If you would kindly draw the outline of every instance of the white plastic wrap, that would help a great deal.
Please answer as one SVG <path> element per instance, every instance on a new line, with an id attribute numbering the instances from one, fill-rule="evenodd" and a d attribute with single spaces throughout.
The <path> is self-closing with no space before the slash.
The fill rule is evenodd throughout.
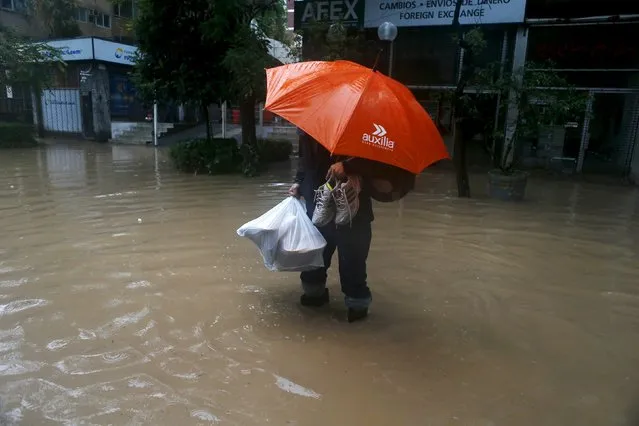
<path id="1" fill-rule="evenodd" d="M 236 231 L 238 235 L 249 239 L 256 244 L 264 260 L 265 266 L 272 271 L 303 271 L 316 269 L 324 266 L 323 253 L 326 241 L 307 215 L 303 203 L 294 197 L 289 197 L 261 216 L 245 224 Z"/>

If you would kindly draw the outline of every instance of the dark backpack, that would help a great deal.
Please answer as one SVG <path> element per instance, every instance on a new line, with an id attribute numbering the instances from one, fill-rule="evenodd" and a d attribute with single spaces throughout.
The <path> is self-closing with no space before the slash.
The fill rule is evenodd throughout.
<path id="1" fill-rule="evenodd" d="M 416 177 L 415 175 L 407 171 L 394 166 L 388 166 L 388 173 L 385 173 L 384 178 L 370 179 L 367 181 L 371 196 L 375 201 L 386 203 L 397 201 L 406 196 L 410 191 L 414 189 Z M 375 187 L 375 181 L 386 181 L 393 188 L 388 192 L 383 192 Z"/>

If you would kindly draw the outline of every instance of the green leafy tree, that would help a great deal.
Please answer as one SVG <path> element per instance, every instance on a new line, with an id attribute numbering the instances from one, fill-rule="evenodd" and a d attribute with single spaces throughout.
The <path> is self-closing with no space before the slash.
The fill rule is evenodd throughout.
<path id="1" fill-rule="evenodd" d="M 511 174 L 517 171 L 519 157 L 515 151 L 518 144 L 525 140 L 535 140 L 543 129 L 554 126 L 562 126 L 569 122 L 577 122 L 583 119 L 587 102 L 587 94 L 579 91 L 567 81 L 565 77 L 554 70 L 552 64 L 542 64 L 528 63 L 522 70 L 508 71 L 498 74 L 499 64 L 495 63 L 478 70 L 468 82 L 480 92 L 490 92 L 499 94 L 504 101 L 501 105 L 500 116 L 505 117 L 509 107 L 517 108 L 518 113 L 511 122 L 507 122 L 493 134 L 493 144 L 488 148 L 492 155 L 495 165 L 504 174 Z M 469 119 L 479 118 L 477 107 L 482 95 L 466 94 L 461 98 Z M 493 128 L 486 128 L 486 132 L 493 132 Z"/>
<path id="2" fill-rule="evenodd" d="M 48 37 L 55 38 L 76 37 L 82 35 L 75 18 L 78 6 L 75 0 L 28 0 L 27 6 L 32 18 L 37 20 L 44 25 Z"/>
<path id="3" fill-rule="evenodd" d="M 228 96 L 228 73 L 221 61 L 230 47 L 230 40 L 218 37 L 213 43 L 209 35 L 212 22 L 218 21 L 217 12 L 217 3 L 212 0 L 192 0 L 185 2 L 178 2 L 171 0 L 139 0 L 137 5 L 139 14 L 135 24 L 135 29 L 138 39 L 139 52 L 134 70 L 134 79 L 139 92 L 146 101 L 175 101 L 187 103 L 195 103 L 200 106 L 207 121 L 207 137 L 211 138 L 208 110 L 208 106 Z"/>
<path id="4" fill-rule="evenodd" d="M 51 71 L 52 67 L 56 67 L 63 68 L 65 65 L 61 58 L 59 51 L 43 43 L 30 43 L 17 36 L 14 32 L 9 29 L 0 26 L 0 88 L 8 85 L 23 84 L 27 85 L 42 86 L 46 85 L 51 76 Z"/>
<path id="5" fill-rule="evenodd" d="M 344 59 L 360 63 L 363 61 L 367 47 L 365 38 L 362 32 L 352 28 L 348 28 L 339 22 L 333 24 L 325 22 L 309 22 L 305 28 L 300 31 L 302 37 L 304 41 L 302 45 L 305 48 L 296 53 L 305 60 L 321 60 L 328 61 Z"/>
<path id="6" fill-rule="evenodd" d="M 470 197 L 470 188 L 467 161 L 467 139 L 464 135 L 464 122 L 467 120 L 463 111 L 464 107 L 463 98 L 465 89 L 472 74 L 472 64 L 475 56 L 476 50 L 464 32 L 460 23 L 460 17 L 463 0 L 457 0 L 455 7 L 452 26 L 457 29 L 457 39 L 459 48 L 467 53 L 462 64 L 460 76 L 456 86 L 453 105 L 454 113 L 454 123 L 455 129 L 454 134 L 453 161 L 455 165 L 458 194 L 459 197 Z"/>
<path id="7" fill-rule="evenodd" d="M 275 2 L 269 6 L 255 18 L 256 22 L 263 33 L 268 37 L 290 46 L 293 42 L 293 35 L 288 32 L 287 27 L 287 17 L 286 4 L 283 2 Z"/>
<path id="8" fill-rule="evenodd" d="M 19 37 L 9 29 L 0 26 L 0 91 L 6 87 L 19 86 L 31 87 L 38 97 L 43 87 L 48 85 L 56 68 L 61 71 L 66 65 L 61 58 L 60 52 L 43 43 L 32 43 Z M 34 106 L 41 117 L 41 105 L 38 101 Z M 38 131 L 43 130 L 39 127 Z"/>
<path id="9" fill-rule="evenodd" d="M 264 97 L 266 89 L 265 69 L 278 64 L 268 53 L 268 35 L 267 31 L 274 31 L 272 23 L 273 15 L 281 12 L 281 2 L 277 0 L 226 0 L 227 6 L 226 13 L 220 15 L 226 17 L 225 21 L 230 35 L 225 38 L 231 43 L 221 64 L 230 72 L 230 83 L 229 87 L 232 97 L 239 102 L 242 124 L 243 144 L 254 145 L 256 140 L 255 127 L 255 104 L 258 99 Z M 213 41 L 218 41 L 221 34 L 218 29 L 223 23 L 217 22 L 218 30 L 211 33 Z M 262 18 L 267 18 L 268 26 L 262 26 Z"/>
<path id="10" fill-rule="evenodd" d="M 457 90 L 451 93 L 455 111 L 456 132 L 454 157 L 457 174 L 458 192 L 459 197 L 470 197 L 465 150 L 466 142 L 474 135 L 468 129 L 472 127 L 472 123 L 485 123 L 483 133 L 488 135 L 491 143 L 487 148 L 493 158 L 494 166 L 504 174 L 511 174 L 517 171 L 518 157 L 515 151 L 518 144 L 526 139 L 535 140 L 542 129 L 551 126 L 562 125 L 570 121 L 578 121 L 583 118 L 587 101 L 587 95 L 578 91 L 567 81 L 565 77 L 554 70 L 552 64 L 538 64 L 528 63 L 521 69 L 512 69 L 512 65 L 495 62 L 480 66 L 474 59 L 480 56 L 486 45 L 482 32 L 478 27 L 465 32 L 463 47 L 469 60 L 465 61 Z M 501 98 L 500 109 L 497 114 L 498 122 L 486 120 L 483 108 L 491 99 L 497 96 Z M 509 121 L 507 113 L 509 108 L 518 111 Z"/>
<path id="11" fill-rule="evenodd" d="M 244 160 L 243 169 L 245 174 L 252 175 L 257 173 L 259 162 L 256 146 L 257 139 L 256 134 L 255 109 L 256 101 L 265 96 L 266 86 L 265 69 L 278 63 L 268 53 L 268 36 L 278 36 L 267 32 L 276 30 L 273 17 L 285 13 L 280 0 L 215 0 L 215 17 L 209 21 L 204 30 L 204 37 L 207 42 L 216 45 L 223 45 L 225 49 L 221 63 L 227 72 L 228 82 L 224 98 L 239 102 Z"/>
<path id="12" fill-rule="evenodd" d="M 255 146 L 256 141 L 255 118 L 255 103 L 265 92 L 265 68 L 273 64 L 268 54 L 267 31 L 277 32 L 278 14 L 285 13 L 280 0 L 191 0 L 183 3 L 167 0 L 140 0 L 138 4 L 139 15 L 135 27 L 139 42 L 139 53 L 135 69 L 135 80 L 143 96 L 149 99 L 196 102 L 206 111 L 208 105 L 223 100 L 237 101 L 240 106 L 243 142 L 247 159 L 246 173 L 253 174 L 251 164 L 257 163 Z M 207 135 L 210 139 L 210 126 L 207 124 Z"/>

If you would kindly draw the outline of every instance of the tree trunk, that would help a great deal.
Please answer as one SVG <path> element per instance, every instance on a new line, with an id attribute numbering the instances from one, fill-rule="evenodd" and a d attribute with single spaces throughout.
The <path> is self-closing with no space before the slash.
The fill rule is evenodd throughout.
<path id="1" fill-rule="evenodd" d="M 461 66 L 460 77 L 456 86 L 454 102 L 454 138 L 453 159 L 456 171 L 456 177 L 458 189 L 458 197 L 470 198 L 470 190 L 466 154 L 466 139 L 462 130 L 463 112 L 463 104 L 462 99 L 465 87 L 469 78 L 468 71 L 468 67 L 465 67 L 462 60 Z M 457 28 L 458 41 L 461 52 L 472 54 L 470 50 L 465 48 L 464 37 L 464 33 L 459 21 L 463 0 L 457 0 L 452 26 Z"/>
<path id="2" fill-rule="evenodd" d="M 209 141 L 212 139 L 211 125 L 208 106 L 207 104 L 203 103 L 201 107 L 201 110 L 204 116 L 206 128 L 206 136 Z"/>
<path id="3" fill-rule="evenodd" d="M 255 96 L 251 95 L 241 100 L 240 105 L 240 117 L 242 132 L 242 144 L 251 146 L 255 146 L 257 141 L 256 131 L 255 108 Z"/>
<path id="4" fill-rule="evenodd" d="M 454 142 L 453 159 L 455 167 L 458 192 L 458 197 L 463 198 L 470 198 L 470 188 L 467 168 L 466 147 L 467 149 L 466 138 L 463 129 L 463 118 L 459 118 L 455 117 L 454 122 Z"/>
<path id="5" fill-rule="evenodd" d="M 34 119 L 34 123 L 35 127 L 38 137 L 42 138 L 44 136 L 44 132 L 43 115 L 41 97 L 42 99 L 42 89 L 39 84 L 35 84 L 32 88 L 31 92 L 32 106 L 35 115 Z"/>

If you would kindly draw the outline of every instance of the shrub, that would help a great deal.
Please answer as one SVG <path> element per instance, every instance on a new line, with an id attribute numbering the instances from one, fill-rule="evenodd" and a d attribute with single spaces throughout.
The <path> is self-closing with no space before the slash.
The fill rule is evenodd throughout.
<path id="1" fill-rule="evenodd" d="M 34 126 L 26 123 L 16 123 L 0 122 L 0 148 L 15 148 L 32 147 L 38 144 L 37 143 L 34 137 Z"/>
<path id="2" fill-rule="evenodd" d="M 237 173 L 241 172 L 248 176 L 255 176 L 269 163 L 288 160 L 292 152 L 292 144 L 289 140 L 267 139 L 259 140 L 256 147 L 248 146 L 239 148 L 235 139 L 191 139 L 170 147 L 170 156 L 178 170 L 191 173 L 220 174 Z"/>
<path id="3" fill-rule="evenodd" d="M 269 163 L 289 160 L 293 149 L 291 141 L 284 139 L 259 139 L 257 145 L 257 149 L 259 157 L 262 163 Z"/>
<path id="4" fill-rule="evenodd" d="M 223 139 L 194 139 L 185 141 L 171 147 L 170 152 L 170 156 L 178 170 L 191 173 L 220 174 L 225 174 L 239 172 L 241 167 L 242 158 L 235 139 Z"/>

